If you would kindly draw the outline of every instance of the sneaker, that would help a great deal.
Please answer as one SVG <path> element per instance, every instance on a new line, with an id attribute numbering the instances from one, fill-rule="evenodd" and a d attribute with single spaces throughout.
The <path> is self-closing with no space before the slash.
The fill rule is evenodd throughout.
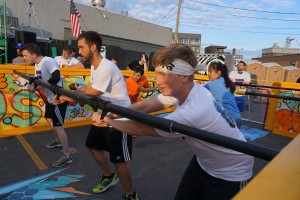
<path id="1" fill-rule="evenodd" d="M 59 159 L 52 164 L 53 165 L 51 166 L 56 168 L 64 166 L 64 165 L 73 163 L 73 160 L 70 156 L 68 157 L 63 154 Z"/>
<path id="2" fill-rule="evenodd" d="M 102 181 L 91 190 L 95 193 L 101 193 L 105 191 L 110 187 L 117 184 L 119 181 L 119 179 L 115 173 L 114 173 L 112 177 L 113 178 L 108 178 L 102 177 Z"/>
<path id="3" fill-rule="evenodd" d="M 123 200 L 138 200 L 138 197 L 136 192 L 134 192 L 133 195 L 124 194 L 123 196 Z"/>
<path id="4" fill-rule="evenodd" d="M 45 146 L 45 147 L 49 149 L 54 148 L 62 147 L 61 143 L 58 142 L 54 140 L 53 141 Z"/>

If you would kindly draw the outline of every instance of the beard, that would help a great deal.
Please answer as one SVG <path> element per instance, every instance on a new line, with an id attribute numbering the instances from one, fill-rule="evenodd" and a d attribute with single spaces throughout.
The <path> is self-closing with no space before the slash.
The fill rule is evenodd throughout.
<path id="1" fill-rule="evenodd" d="M 91 63 L 93 56 L 92 50 L 91 52 L 89 49 L 89 53 L 85 56 L 82 56 L 81 54 L 83 61 L 90 63 Z"/>

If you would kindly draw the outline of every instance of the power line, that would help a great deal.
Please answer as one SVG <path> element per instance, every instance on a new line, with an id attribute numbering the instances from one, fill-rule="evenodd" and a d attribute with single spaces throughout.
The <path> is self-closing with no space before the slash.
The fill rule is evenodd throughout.
<path id="1" fill-rule="evenodd" d="M 172 7 L 169 11 L 158 23 L 158 24 L 163 21 L 172 10 L 174 10 L 174 8 L 176 8 L 178 4 L 178 2 L 176 5 Z"/>
<path id="2" fill-rule="evenodd" d="M 221 13 L 212 11 L 208 11 L 194 8 L 184 7 L 183 8 L 187 9 L 200 11 L 203 12 L 216 14 L 230 16 L 241 17 L 245 18 L 260 19 L 270 20 L 281 21 L 300 21 L 300 19 L 281 19 L 271 18 L 255 17 L 251 16 L 237 15 L 233 14 Z"/>
<path id="3" fill-rule="evenodd" d="M 290 13 L 280 12 L 272 11 L 260 10 L 252 9 L 240 8 L 228 6 L 219 5 L 210 3 L 206 3 L 198 1 L 192 0 L 189 1 L 196 2 L 202 4 L 215 6 L 218 7 L 228 8 L 238 10 L 250 11 L 255 12 L 267 13 L 278 14 L 283 14 L 296 15 L 300 15 L 300 13 Z"/>
<path id="4" fill-rule="evenodd" d="M 173 12 L 168 18 L 164 20 L 165 21 L 161 23 L 166 23 L 169 19 L 173 18 L 177 13 L 178 12 Z"/>
<path id="5" fill-rule="evenodd" d="M 205 29 L 219 30 L 226 31 L 242 32 L 253 33 L 267 34 L 278 35 L 300 35 L 300 32 L 299 34 L 297 33 L 272 33 L 268 32 L 254 31 L 246 31 L 242 30 L 230 29 L 212 28 L 212 27 L 210 28 L 206 27 L 202 28 L 204 27 L 189 25 L 185 24 L 181 24 L 181 26 L 193 27 Z"/>
<path id="6" fill-rule="evenodd" d="M 239 26 L 229 25 L 215 24 L 205 23 L 201 23 L 202 25 L 213 26 L 220 26 L 229 27 L 244 28 L 249 28 L 264 29 L 268 29 L 272 30 L 281 29 L 287 30 L 285 29 L 300 30 L 300 28 L 291 27 L 283 28 L 267 27 L 250 26 Z"/>

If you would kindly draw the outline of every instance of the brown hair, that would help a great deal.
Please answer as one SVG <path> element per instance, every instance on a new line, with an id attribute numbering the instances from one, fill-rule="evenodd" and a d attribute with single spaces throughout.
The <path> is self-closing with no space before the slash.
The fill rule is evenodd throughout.
<path id="1" fill-rule="evenodd" d="M 195 55 L 191 48 L 189 46 L 182 44 L 173 44 L 166 47 L 162 48 L 157 52 L 154 54 L 152 62 L 153 62 L 153 66 L 157 67 L 155 66 L 163 65 L 165 66 L 173 62 L 175 58 L 183 60 L 188 63 L 193 67 L 197 66 L 198 63 Z"/>
<path id="2" fill-rule="evenodd" d="M 32 43 L 27 43 L 29 44 L 26 44 L 22 50 L 24 50 L 22 51 L 27 50 L 30 54 L 34 54 L 33 53 L 37 55 L 37 56 L 41 56 L 42 55 L 40 49 L 36 44 Z"/>
<path id="3" fill-rule="evenodd" d="M 77 40 L 85 39 L 86 43 L 90 46 L 93 46 L 91 45 L 95 44 L 99 53 L 101 52 L 102 40 L 101 36 L 96 32 L 94 31 L 87 31 L 82 33 L 78 36 Z"/>
<path id="4" fill-rule="evenodd" d="M 73 48 L 70 46 L 65 46 L 63 49 L 63 51 L 69 52 L 67 53 L 71 55 L 73 51 Z"/>

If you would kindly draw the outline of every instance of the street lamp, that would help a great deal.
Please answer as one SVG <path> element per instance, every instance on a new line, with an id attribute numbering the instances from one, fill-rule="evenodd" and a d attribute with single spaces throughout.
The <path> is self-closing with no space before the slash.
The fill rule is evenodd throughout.
<path id="1" fill-rule="evenodd" d="M 93 0 L 91 1 L 93 6 L 95 7 L 98 6 L 104 8 L 106 4 L 105 0 Z"/>
<path id="2" fill-rule="evenodd" d="M 106 15 L 101 12 L 101 11 L 99 10 L 104 8 L 106 4 L 105 0 L 91 0 L 92 4 L 98 11 L 101 15 L 102 17 L 107 19 Z"/>

